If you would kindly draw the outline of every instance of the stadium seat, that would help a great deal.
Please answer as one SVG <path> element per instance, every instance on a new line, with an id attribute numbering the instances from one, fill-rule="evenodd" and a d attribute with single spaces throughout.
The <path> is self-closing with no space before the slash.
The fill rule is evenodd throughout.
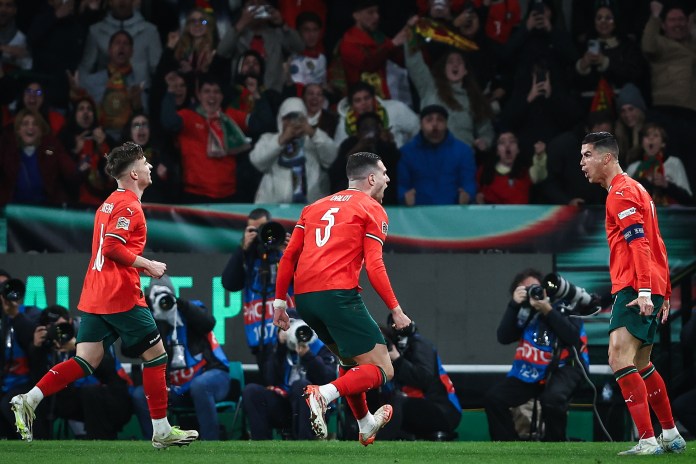
<path id="1" fill-rule="evenodd" d="M 221 439 L 229 438 L 234 431 L 238 417 L 242 414 L 241 405 L 242 398 L 241 393 L 245 384 L 243 368 L 241 362 L 237 361 L 230 361 L 229 365 L 230 383 L 230 389 L 226 399 L 216 403 L 216 409 L 220 419 L 220 423 L 224 429 L 224 434 L 221 434 Z M 190 419 L 195 416 L 195 409 L 191 406 L 178 406 L 170 408 L 170 413 L 174 416 L 177 424 L 183 420 Z M 225 425 L 220 415 L 227 413 L 232 413 L 232 419 L 229 430 L 223 426 Z"/>

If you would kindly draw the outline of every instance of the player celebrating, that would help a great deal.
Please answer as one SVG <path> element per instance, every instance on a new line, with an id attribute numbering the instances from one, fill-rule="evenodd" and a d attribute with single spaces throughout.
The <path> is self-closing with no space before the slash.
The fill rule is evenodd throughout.
<path id="1" fill-rule="evenodd" d="M 607 132 L 589 133 L 582 142 L 580 166 L 591 183 L 598 183 L 609 191 L 606 203 L 606 230 L 610 253 L 610 272 L 614 299 L 609 329 L 609 363 L 640 436 L 638 444 L 619 455 L 644 455 L 671 452 L 682 453 L 687 445 L 676 429 L 664 381 L 651 362 L 650 357 L 659 316 L 664 323 L 669 315 L 671 286 L 666 249 L 659 230 L 655 206 L 650 196 L 643 186 L 623 172 L 618 161 L 619 150 L 615 137 Z M 651 421 L 648 404 L 652 407 L 662 427 L 662 433 L 656 440 Z"/>
<path id="2" fill-rule="evenodd" d="M 383 336 L 364 304 L 359 292 L 359 275 L 364 261 L 370 282 L 392 313 L 395 329 L 400 330 L 412 323 L 402 310 L 391 287 L 382 258 L 382 247 L 388 231 L 387 215 L 381 203 L 389 178 L 381 158 L 374 153 L 360 152 L 348 157 L 346 171 L 349 181 L 349 188 L 326 197 L 304 208 L 285 252 L 279 264 L 274 305 L 274 324 L 285 331 L 289 326 L 285 297 L 294 272 L 294 287 L 297 310 L 318 336 L 340 359 L 339 379 L 323 386 L 311 385 L 305 388 L 305 397 L 309 407 L 313 431 L 320 439 L 328 436 L 325 415 L 327 404 L 341 396 L 345 398 L 359 424 L 359 441 L 366 446 L 374 442 L 377 433 L 392 417 L 392 406 L 384 405 L 372 415 L 368 409 L 365 392 L 384 384 L 393 377 L 393 369 Z"/>
<path id="3" fill-rule="evenodd" d="M 34 411 L 43 398 L 54 394 L 80 378 L 92 374 L 103 358 L 105 349 L 120 337 L 124 346 L 132 352 L 141 354 L 143 361 L 143 383 L 153 424 L 152 445 L 157 449 L 186 445 L 197 439 L 199 433 L 170 426 L 167 417 L 167 390 L 165 372 L 168 358 L 161 339 L 140 287 L 139 268 L 148 276 L 160 278 L 166 270 L 166 264 L 141 257 L 145 246 L 147 229 L 140 199 L 144 191 L 151 183 L 151 166 L 147 161 L 140 146 L 130 141 L 110 152 L 107 159 L 106 172 L 117 180 L 118 187 L 99 208 L 95 216 L 91 257 L 78 308 L 83 312 L 77 338 L 76 356 L 53 367 L 28 393 L 15 396 L 11 401 L 18 431 L 24 440 L 31 441 Z"/>

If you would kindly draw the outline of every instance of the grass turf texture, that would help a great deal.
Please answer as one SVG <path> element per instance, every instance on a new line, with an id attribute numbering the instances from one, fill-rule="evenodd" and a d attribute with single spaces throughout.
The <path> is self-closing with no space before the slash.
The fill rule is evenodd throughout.
<path id="1" fill-rule="evenodd" d="M 146 441 L 39 441 L 28 443 L 13 441 L 0 441 L 0 462 L 9 464 L 40 463 L 116 463 L 123 464 L 184 463 L 188 464 L 235 463 L 275 463 L 288 464 L 353 463 L 384 464 L 421 463 L 440 464 L 465 462 L 484 463 L 539 464 L 543 463 L 564 464 L 605 464 L 632 461 L 636 459 L 675 463 L 696 463 L 696 447 L 693 442 L 687 442 L 687 452 L 679 455 L 673 454 L 652 457 L 616 456 L 617 452 L 629 449 L 634 443 L 579 442 L 557 443 L 524 442 L 504 443 L 478 442 L 378 442 L 373 445 L 364 448 L 357 442 L 342 441 L 314 442 L 272 441 L 255 442 L 243 441 L 209 442 L 194 442 L 191 446 L 157 451 Z"/>

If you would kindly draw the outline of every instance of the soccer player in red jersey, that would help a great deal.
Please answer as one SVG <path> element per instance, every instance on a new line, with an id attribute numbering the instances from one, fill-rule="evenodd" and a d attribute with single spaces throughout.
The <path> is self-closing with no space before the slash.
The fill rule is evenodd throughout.
<path id="1" fill-rule="evenodd" d="M 393 377 L 393 370 L 384 339 L 377 324 L 371 317 L 360 296 L 359 275 L 364 261 L 370 282 L 392 313 L 395 330 L 402 330 L 412 323 L 401 308 L 391 287 L 382 256 L 382 247 L 388 231 L 388 219 L 381 202 L 389 180 L 385 167 L 379 156 L 373 153 L 361 152 L 349 156 L 346 168 L 349 184 L 347 189 L 321 199 L 303 209 L 278 268 L 274 306 L 274 324 L 283 330 L 288 330 L 289 324 L 285 296 L 293 276 L 297 310 L 318 336 L 340 359 L 339 379 L 325 385 L 310 385 L 305 390 L 305 397 L 310 409 L 310 418 L 314 432 L 320 439 L 328 436 L 325 415 L 327 404 L 341 396 L 345 398 L 359 425 L 359 441 L 366 446 L 374 442 L 377 432 L 391 419 L 392 407 L 385 404 L 372 415 L 368 408 L 365 395 L 366 390 L 379 387 Z"/>
<path id="2" fill-rule="evenodd" d="M 640 440 L 634 447 L 618 454 L 625 455 L 661 454 L 665 452 L 683 452 L 686 448 L 685 442 L 676 429 L 664 381 L 651 362 L 650 357 L 657 325 L 660 321 L 665 322 L 669 316 L 671 287 L 666 249 L 659 230 L 656 208 L 651 197 L 641 184 L 624 173 L 618 161 L 619 151 L 615 137 L 606 131 L 587 134 L 582 143 L 580 165 L 589 182 L 599 184 L 608 190 L 606 205 L 606 230 L 610 253 L 610 272 L 614 299 L 609 329 L 609 364 L 620 387 L 627 406 L 638 430 Z M 651 421 L 649 406 L 653 409 L 662 427 L 662 434 L 656 439 Z"/>
<path id="3" fill-rule="evenodd" d="M 75 357 L 54 366 L 28 393 L 14 396 L 11 401 L 18 431 L 24 440 L 31 441 L 34 411 L 43 398 L 54 394 L 80 378 L 92 374 L 103 358 L 105 349 L 120 337 L 124 346 L 131 352 L 140 354 L 143 360 L 143 381 L 154 429 L 152 444 L 158 449 L 189 444 L 198 437 L 198 433 L 171 426 L 167 419 L 167 404 L 168 398 L 165 373 L 167 362 L 167 356 L 159 333 L 140 287 L 140 269 L 147 276 L 160 278 L 166 270 L 166 263 L 147 259 L 142 256 L 146 240 L 146 223 L 140 200 L 145 189 L 152 183 L 151 174 L 152 166 L 148 163 L 140 146 L 130 141 L 111 151 L 107 158 L 106 172 L 117 180 L 118 187 L 99 208 L 95 216 L 91 258 L 78 307 L 82 312 Z"/>

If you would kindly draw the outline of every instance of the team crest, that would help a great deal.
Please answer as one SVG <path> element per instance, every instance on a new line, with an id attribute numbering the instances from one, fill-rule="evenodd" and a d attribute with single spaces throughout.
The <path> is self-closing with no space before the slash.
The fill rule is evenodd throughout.
<path id="1" fill-rule="evenodd" d="M 106 203 L 103 203 L 101 208 L 101 212 L 108 214 L 111 214 L 112 210 L 113 210 L 114 204 L 105 202 Z"/>
<path id="2" fill-rule="evenodd" d="M 387 235 L 388 231 L 388 225 L 387 223 L 383 221 L 382 224 L 382 233 L 385 235 Z"/>
<path id="3" fill-rule="evenodd" d="M 119 217 L 117 221 L 116 228 L 116 229 L 120 229 L 129 230 L 130 220 L 130 219 L 123 217 Z"/>

